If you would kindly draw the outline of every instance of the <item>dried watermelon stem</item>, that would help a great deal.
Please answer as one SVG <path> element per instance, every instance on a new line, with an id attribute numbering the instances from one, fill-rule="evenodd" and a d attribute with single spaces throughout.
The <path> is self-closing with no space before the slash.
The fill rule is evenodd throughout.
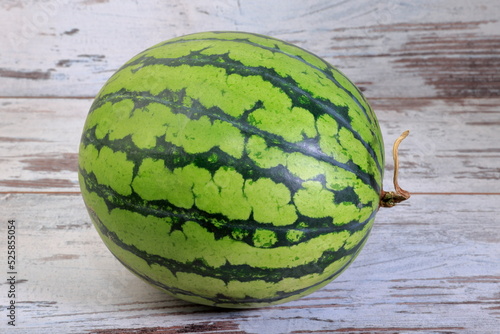
<path id="1" fill-rule="evenodd" d="M 400 135 L 396 140 L 393 146 L 394 171 L 393 180 L 395 191 L 387 192 L 382 190 L 381 194 L 380 205 L 382 207 L 392 207 L 401 202 L 406 200 L 410 198 L 410 193 L 399 186 L 398 181 L 399 162 L 398 149 L 400 144 L 409 134 L 409 129 Z"/>

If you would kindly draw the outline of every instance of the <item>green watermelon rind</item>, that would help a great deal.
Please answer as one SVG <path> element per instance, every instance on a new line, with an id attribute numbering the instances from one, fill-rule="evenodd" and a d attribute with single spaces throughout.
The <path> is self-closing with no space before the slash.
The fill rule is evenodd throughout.
<path id="1" fill-rule="evenodd" d="M 366 242 L 379 205 L 384 162 L 383 142 L 376 116 L 359 90 L 343 74 L 320 58 L 291 44 L 261 35 L 233 32 L 207 32 L 180 37 L 157 45 L 132 58 L 109 79 L 94 101 L 85 124 L 79 151 L 79 179 L 84 200 L 96 229 L 110 251 L 131 271 L 146 281 L 179 298 L 193 302 L 224 307 L 257 307 L 282 303 L 302 297 L 329 283 L 352 262 Z"/>

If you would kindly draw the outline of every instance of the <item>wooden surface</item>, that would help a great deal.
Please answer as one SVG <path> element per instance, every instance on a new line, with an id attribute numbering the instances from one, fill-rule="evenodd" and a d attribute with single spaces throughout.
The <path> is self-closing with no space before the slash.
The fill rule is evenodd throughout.
<path id="1" fill-rule="evenodd" d="M 500 333 L 500 59 L 500 2 L 495 0 L 351 1 L 290 0 L 270 1 L 217 0 L 209 1 L 6 0 L 0 3 L 0 129 L 0 331 L 10 333 L 362 333 Z M 343 71 L 363 90 L 379 117 L 387 148 L 386 187 L 389 191 L 392 168 L 390 145 L 401 132 L 410 128 L 411 134 L 400 147 L 401 186 L 414 193 L 410 200 L 393 209 L 381 209 L 369 241 L 355 262 L 339 278 L 321 290 L 301 300 L 269 308 L 242 311 L 220 310 L 186 303 L 166 295 L 133 276 L 114 259 L 99 238 L 83 206 L 77 182 L 77 152 L 82 126 L 94 95 L 120 65 L 145 48 L 172 37 L 203 30 L 240 30 L 262 33 L 289 41 L 320 55 Z M 7 229 L 9 219 L 16 220 L 16 327 L 8 326 L 8 306 Z"/>

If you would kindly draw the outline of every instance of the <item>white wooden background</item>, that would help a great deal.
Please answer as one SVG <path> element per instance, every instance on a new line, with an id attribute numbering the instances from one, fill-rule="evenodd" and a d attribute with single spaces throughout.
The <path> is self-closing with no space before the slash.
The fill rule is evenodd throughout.
<path id="1" fill-rule="evenodd" d="M 255 0 L 168 1 L 96 0 L 1 0 L 0 5 L 0 197 L 0 331 L 4 333 L 256 333 L 500 333 L 500 0 L 353 0 Z M 353 265 L 334 282 L 304 299 L 270 308 L 238 311 L 220 310 L 179 301 L 147 285 L 124 269 L 105 248 L 90 222 L 80 197 L 76 172 L 77 150 L 82 126 L 94 95 L 120 65 L 137 53 L 154 44 L 176 36 L 206 30 L 240 30 L 266 34 L 292 42 L 325 58 L 349 76 L 364 92 L 378 114 L 389 154 L 392 142 L 403 130 L 410 129 L 412 134 L 401 145 L 401 186 L 414 193 L 411 199 L 397 207 L 380 211 L 369 241 Z M 8 326 L 7 221 L 15 218 L 17 225 L 16 327 Z M 387 156 L 386 188 L 390 188 L 391 156 Z"/>

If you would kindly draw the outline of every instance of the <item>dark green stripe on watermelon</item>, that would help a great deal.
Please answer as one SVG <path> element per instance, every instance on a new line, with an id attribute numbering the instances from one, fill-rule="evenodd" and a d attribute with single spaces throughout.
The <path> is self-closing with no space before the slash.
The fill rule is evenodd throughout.
<path id="1" fill-rule="evenodd" d="M 260 76 L 266 81 L 270 82 L 273 86 L 281 89 L 291 100 L 294 106 L 301 107 L 308 110 L 316 118 L 326 113 L 332 116 L 344 127 L 353 133 L 354 137 L 360 141 L 368 152 L 373 157 L 379 171 L 383 173 L 383 167 L 377 159 L 373 148 L 355 131 L 352 128 L 346 107 L 336 105 L 325 99 L 312 97 L 311 93 L 300 88 L 299 84 L 290 77 L 282 77 L 272 69 L 255 67 L 250 67 L 240 62 L 232 60 L 227 54 L 217 55 L 202 55 L 199 51 L 195 51 L 187 56 L 172 59 L 164 58 L 155 58 L 144 56 L 128 64 L 124 69 L 128 67 L 134 67 L 133 72 L 139 71 L 148 66 L 157 65 L 172 67 L 176 67 L 184 65 L 203 67 L 208 65 L 224 69 L 228 75 L 235 74 L 243 76 Z M 272 138 L 277 136 L 270 133 L 265 133 L 251 126 L 243 119 L 233 120 L 216 108 L 212 108 L 197 115 L 209 115 L 215 119 L 221 119 L 238 127 L 246 133 L 258 133 L 268 140 L 275 141 L 283 141 L 283 138 Z M 352 164 L 347 168 L 353 171 L 361 177 L 371 178 L 369 182 L 377 186 L 372 175 L 368 175 L 360 170 L 358 166 Z M 137 94 L 125 91 L 120 91 L 116 93 L 120 98 L 127 97 L 132 97 Z M 113 100 L 113 95 L 102 97 L 102 103 L 108 102 Z M 162 99 L 160 94 L 155 96 L 165 103 L 170 104 L 168 99 Z M 147 92 L 139 92 L 142 99 L 147 97 Z M 326 157 L 320 157 L 331 163 L 338 163 Z M 201 103 L 196 105 L 202 109 Z M 168 90 L 165 94 L 172 94 Z"/>
<path id="2" fill-rule="evenodd" d="M 150 102 L 156 102 L 173 108 L 175 112 L 186 114 L 187 111 L 191 119 L 195 120 L 203 116 L 208 116 L 212 120 L 220 120 L 228 123 L 237 128 L 247 137 L 254 135 L 258 136 L 264 139 L 269 147 L 277 147 L 285 153 L 298 152 L 316 159 L 342 168 L 355 174 L 367 184 L 381 192 L 380 185 L 374 176 L 363 171 L 358 166 L 351 162 L 346 163 L 342 163 L 323 153 L 319 147 L 318 138 L 311 138 L 298 143 L 291 143 L 287 142 L 278 136 L 259 129 L 249 124 L 243 120 L 232 118 L 216 108 L 205 109 L 201 104 L 194 101 L 193 105 L 189 110 L 181 104 L 183 92 L 180 93 L 181 97 L 176 97 L 172 99 L 172 92 L 167 91 L 157 96 L 152 96 L 146 92 L 135 93 L 124 91 L 120 91 L 115 94 L 106 97 L 97 105 L 93 106 L 91 110 L 98 108 L 107 102 L 117 102 L 127 98 L 132 99 L 135 103 L 135 108 L 139 108 L 147 106 Z M 115 142 L 104 139 L 99 145 L 105 145 L 117 151 L 123 149 L 124 142 L 115 141 Z M 165 152 L 182 151 L 181 147 L 174 148 L 173 145 L 163 144 L 163 140 L 159 137 L 158 145 L 155 150 L 169 146 L 160 157 L 165 157 Z M 86 142 L 98 143 L 93 133 L 92 129 L 88 129 L 83 137 Z M 139 151 L 131 141 L 125 146 L 130 148 L 128 154 Z M 157 154 L 148 155 L 147 150 L 141 150 L 141 157 L 158 157 Z M 248 110 L 247 115 L 261 104 L 257 100 L 256 107 Z M 368 150 L 368 144 L 364 143 L 365 146 Z M 243 164 L 238 161 L 237 165 Z M 370 156 L 374 156 L 371 152 Z"/>
<path id="3" fill-rule="evenodd" d="M 282 41 L 279 42 L 295 50 L 301 50 L 303 53 L 313 57 L 319 61 L 322 67 L 307 62 L 302 56 L 282 50 L 275 39 L 262 35 L 249 33 L 248 35 L 261 39 L 268 40 L 272 46 L 266 46 L 252 41 L 248 38 L 237 37 L 233 39 L 223 39 L 226 41 L 237 42 L 252 45 L 253 47 L 280 53 L 296 59 L 310 67 L 323 72 L 332 82 L 335 82 L 338 88 L 344 91 L 356 102 L 360 109 L 362 109 L 369 122 L 377 124 L 377 120 L 360 91 L 353 85 L 348 88 L 354 89 L 355 93 L 338 82 L 333 73 L 339 73 L 339 71 L 328 63 L 317 57 L 313 54 L 292 44 Z M 191 39 L 178 39 L 161 43 L 156 46 L 149 49 L 148 50 L 176 43 L 186 43 L 195 41 L 208 41 L 210 40 L 220 42 L 223 40 L 217 38 L 218 32 L 214 32 L 214 38 L 202 37 Z M 123 68 L 128 66 L 133 62 L 129 62 Z M 221 32 L 221 34 L 226 34 L 226 32 Z"/>
<path id="4" fill-rule="evenodd" d="M 217 268 L 210 267 L 205 262 L 200 259 L 187 263 L 184 263 L 149 253 L 139 249 L 133 245 L 126 244 L 113 232 L 107 229 L 94 212 L 90 208 L 90 212 L 97 227 L 103 235 L 105 235 L 121 248 L 145 260 L 149 265 L 156 264 L 165 267 L 175 275 L 177 272 L 191 273 L 219 279 L 227 283 L 233 280 L 237 280 L 241 282 L 247 282 L 257 280 L 274 283 L 278 282 L 287 277 L 298 278 L 311 274 L 321 274 L 327 266 L 345 257 L 354 257 L 366 240 L 367 236 L 362 239 L 359 244 L 354 247 L 347 250 L 343 248 L 336 251 L 326 251 L 315 261 L 307 264 L 294 267 L 274 269 L 254 267 L 247 265 L 235 265 L 227 263 Z M 334 277 L 337 273 L 332 274 Z"/>
<path id="5" fill-rule="evenodd" d="M 303 180 L 291 174 L 288 169 L 281 165 L 271 168 L 261 168 L 245 154 L 239 159 L 233 157 L 215 147 L 206 152 L 194 155 L 186 153 L 183 148 L 166 141 L 164 136 L 159 136 L 153 149 L 139 149 L 133 142 L 130 136 L 117 140 L 110 140 L 108 135 L 100 139 L 96 138 L 95 127 L 86 130 L 81 138 L 84 145 L 93 144 L 98 149 L 108 147 L 115 151 L 124 151 L 127 155 L 127 159 L 134 162 L 136 169 L 133 176 L 137 175 L 137 169 L 144 158 L 162 159 L 165 163 L 165 167 L 172 169 L 185 166 L 192 163 L 213 173 L 221 167 L 230 166 L 249 179 L 256 180 L 263 177 L 267 177 L 278 183 L 284 183 L 293 193 L 301 187 Z M 379 186 L 373 175 L 369 175 L 363 172 L 355 165 L 351 163 L 347 164 L 340 163 L 323 153 L 318 146 L 317 138 L 309 139 L 297 144 L 285 142 L 277 136 L 267 133 L 249 125 L 240 125 L 236 119 L 228 120 L 229 116 L 225 115 L 225 121 L 240 129 L 248 141 L 249 136 L 256 135 L 265 140 L 268 147 L 275 147 L 286 153 L 299 152 L 305 155 L 349 171 L 356 175 L 367 184 L 374 188 L 376 192 L 380 192 Z M 192 109 L 202 115 L 213 115 L 218 111 L 204 109 L 198 103 Z M 138 107 L 136 102 L 136 108 L 147 106 L 144 100 L 148 99 L 146 93 L 141 93 L 142 97 L 131 96 L 135 101 L 140 101 Z M 186 109 L 177 103 L 162 102 L 162 104 L 172 105 L 179 108 L 178 113 Z M 339 200 L 350 200 L 356 203 L 356 194 L 351 192 L 351 199 L 343 196 Z M 315 179 L 323 183 L 326 181 L 320 177 Z M 219 158 L 216 161 L 210 158 L 215 156 Z M 124 95 L 119 95 L 118 100 L 122 99 Z M 353 189 L 347 187 L 344 192 Z M 155 97 L 161 101 L 168 101 L 167 99 L 163 100 Z"/>
<path id="6" fill-rule="evenodd" d="M 320 286 L 330 281 L 336 277 L 349 266 L 354 258 L 348 262 L 336 272 L 325 279 L 311 286 L 296 290 L 292 292 L 277 291 L 274 296 L 266 298 L 255 298 L 248 296 L 237 299 L 223 294 L 219 294 L 215 297 L 204 296 L 202 299 L 206 300 L 207 304 L 214 306 L 218 306 L 226 304 L 236 308 L 242 305 L 246 305 L 254 307 L 264 305 L 271 305 L 282 300 L 303 294 L 308 291 Z M 147 282 L 177 297 L 186 299 L 195 298 L 201 297 L 190 291 L 169 286 L 159 281 L 154 280 L 147 276 L 137 271 L 118 258 L 121 263 L 133 273 Z"/>
<path id="7" fill-rule="evenodd" d="M 108 210 L 121 209 L 133 212 L 137 212 L 145 216 L 154 216 L 160 218 L 168 217 L 172 219 L 172 230 L 180 230 L 183 224 L 189 221 L 194 221 L 215 235 L 216 240 L 225 237 L 237 238 L 237 240 L 253 245 L 253 232 L 257 229 L 264 229 L 274 232 L 277 239 L 275 243 L 266 248 L 289 246 L 304 242 L 325 234 L 344 232 L 355 233 L 363 230 L 374 219 L 375 211 L 365 221 L 355 221 L 342 225 L 335 225 L 329 218 L 312 218 L 300 214 L 296 223 L 290 226 L 282 227 L 259 223 L 251 217 L 245 220 L 231 220 L 220 214 L 210 214 L 195 207 L 188 209 L 176 207 L 167 201 L 145 201 L 136 195 L 124 196 L 117 193 L 110 187 L 99 185 L 94 175 L 87 174 L 84 170 L 79 170 L 85 181 L 85 186 L 88 192 L 95 193 L 105 201 Z M 301 233 L 301 237 L 294 242 L 286 234 L 291 228 Z M 239 234 L 235 235 L 234 230 L 240 230 L 244 235 Z"/>

